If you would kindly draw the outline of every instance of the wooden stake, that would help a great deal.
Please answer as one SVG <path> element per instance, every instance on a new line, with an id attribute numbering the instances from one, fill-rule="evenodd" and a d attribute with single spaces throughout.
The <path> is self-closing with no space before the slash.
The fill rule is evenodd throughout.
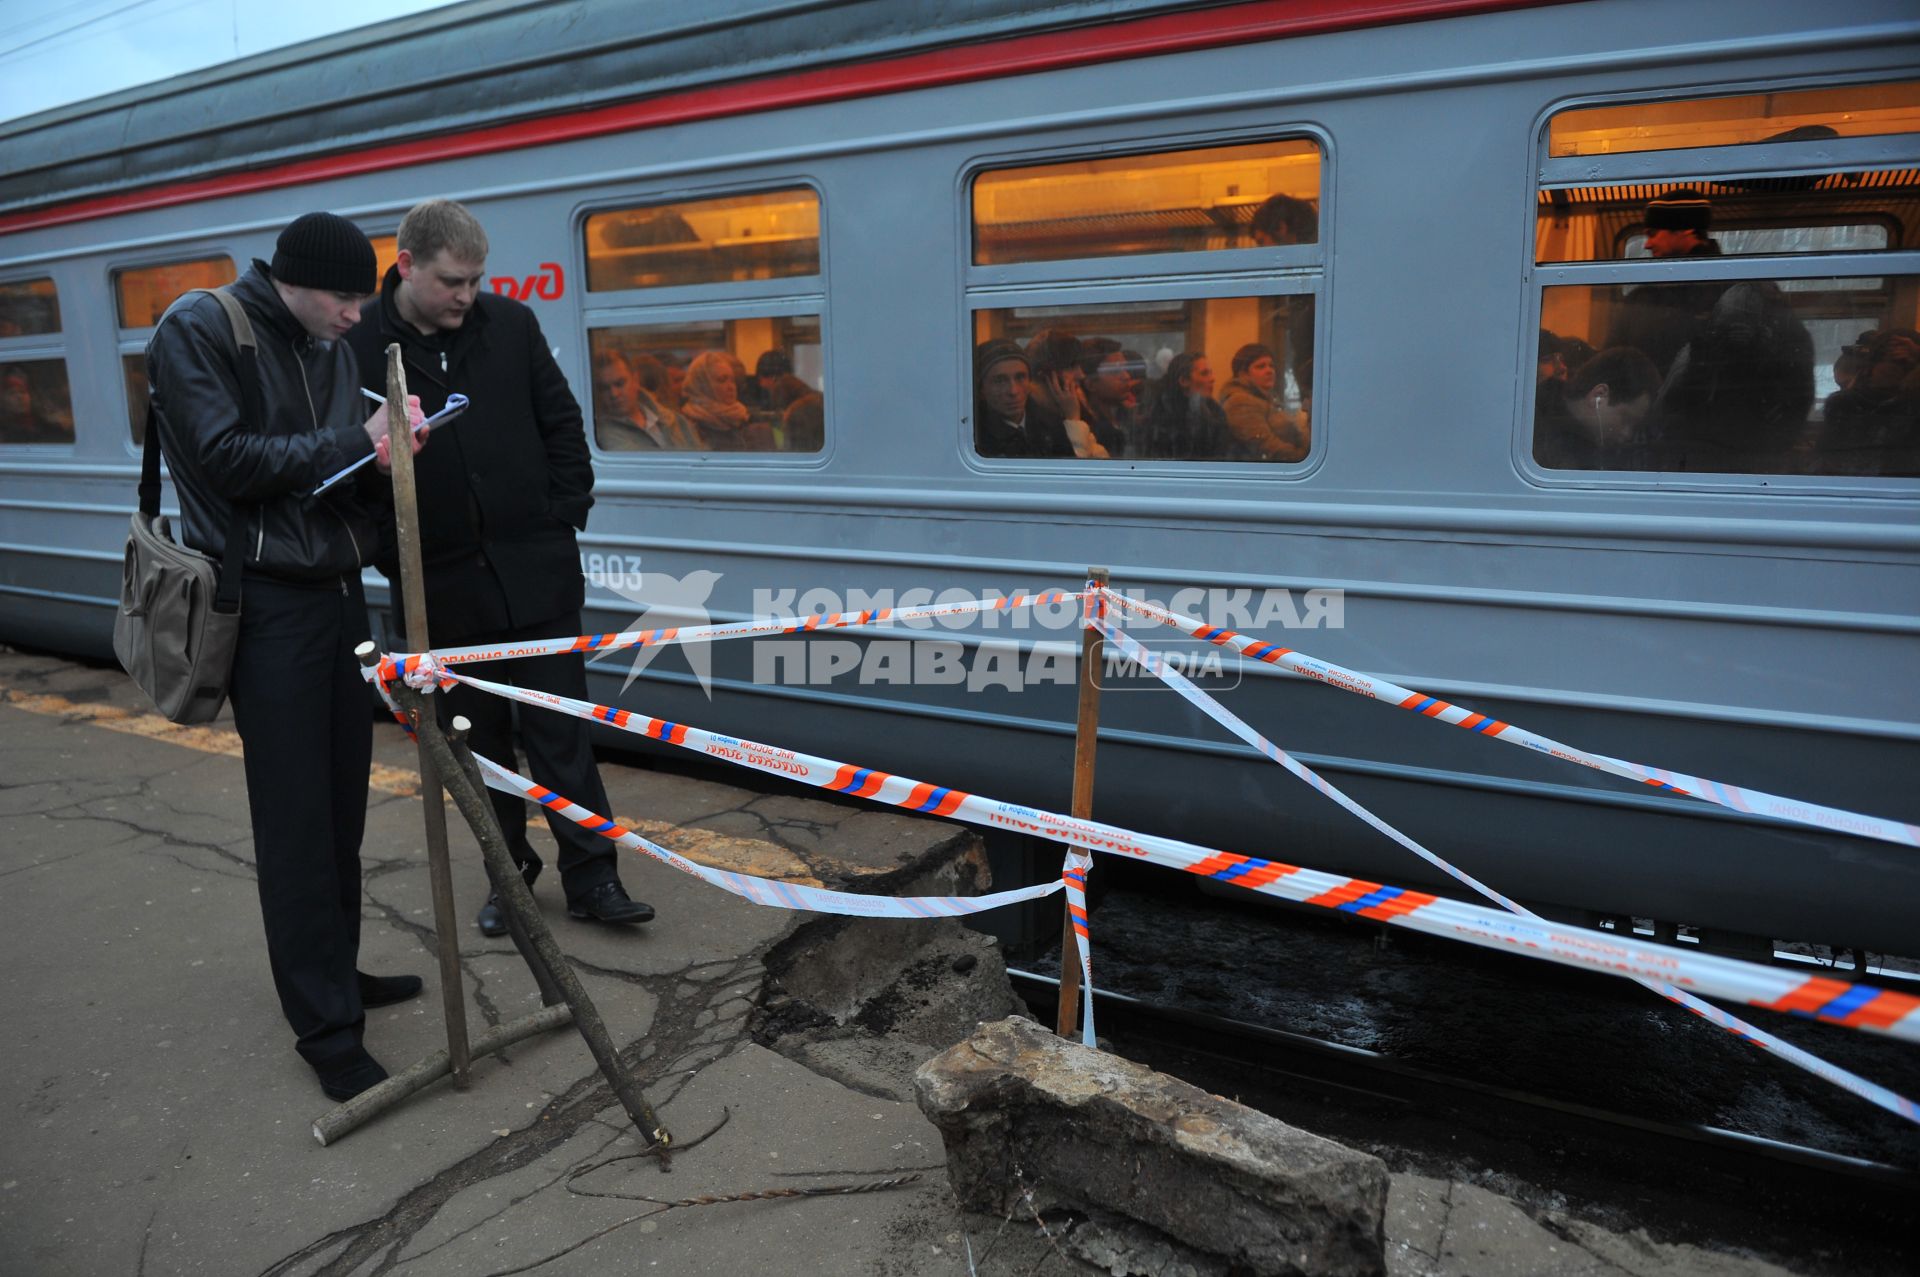
<path id="1" fill-rule="evenodd" d="M 403 683 L 391 688 L 396 701 L 413 717 L 424 757 L 432 757 L 455 804 L 468 823 L 478 841 L 504 911 L 515 919 L 529 941 L 529 960 L 544 989 L 543 971 L 564 997 L 574 1024 L 631 1121 L 656 1153 L 662 1170 L 670 1170 L 671 1137 L 626 1069 L 595 1006 L 553 938 L 513 860 L 469 750 L 450 742 L 426 708 L 423 696 Z"/>
<path id="2" fill-rule="evenodd" d="M 1099 711 L 1100 688 L 1097 673 L 1104 651 L 1104 639 L 1091 627 L 1083 629 L 1075 742 L 1073 783 L 1070 814 L 1077 818 L 1091 818 Z M 1059 1036 L 1070 1039 L 1077 1036 L 1081 985 L 1079 955 L 1070 903 L 1063 900 L 1062 955 L 1056 1030 Z M 1088 567 L 1088 578 L 1100 587 L 1106 586 L 1110 575 L 1106 567 Z"/>
<path id="3" fill-rule="evenodd" d="M 311 1130 L 318 1143 L 327 1146 L 449 1072 L 449 1055 L 443 1051 L 434 1051 L 413 1065 L 334 1108 L 315 1121 Z M 572 1012 L 566 1005 L 547 1006 L 526 1016 L 483 1032 L 472 1044 L 473 1055 L 483 1057 L 531 1037 L 570 1023 Z"/>
<path id="4" fill-rule="evenodd" d="M 534 977 L 544 1006 L 553 1007 L 564 1003 L 565 995 L 548 962 L 535 945 L 518 911 L 503 906 L 502 913 L 510 938 Z M 473 785 L 484 794 L 485 782 L 469 748 L 470 720 L 457 715 L 452 720 L 452 730 L 446 735 L 454 756 Z M 494 878 L 494 858 L 487 856 L 483 847 L 483 860 L 496 895 L 504 899 L 508 892 Z M 509 875 L 524 886 L 525 880 L 516 869 Z M 507 859 L 508 868 L 513 867 L 510 854 Z"/>
<path id="5" fill-rule="evenodd" d="M 441 781 L 427 749 L 422 712 L 414 711 L 430 879 L 448 1053 L 454 1086 L 462 1091 L 471 1085 L 469 1046 Z M 399 344 L 388 345 L 387 406 L 393 494 L 397 529 L 404 621 L 409 647 L 424 652 L 431 646 L 426 613 L 417 491 L 415 486 L 406 383 Z M 434 712 L 432 694 L 418 699 L 429 719 Z"/>

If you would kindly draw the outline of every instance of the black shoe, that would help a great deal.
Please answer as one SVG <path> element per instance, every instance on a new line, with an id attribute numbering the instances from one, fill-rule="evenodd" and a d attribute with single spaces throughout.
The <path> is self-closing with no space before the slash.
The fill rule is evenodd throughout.
<path id="1" fill-rule="evenodd" d="M 356 972 L 363 1008 L 372 1009 L 399 1003 L 419 995 L 423 988 L 422 978 L 412 975 L 374 976 L 361 972 Z"/>
<path id="2" fill-rule="evenodd" d="M 646 903 L 632 900 L 618 880 L 591 888 L 568 903 L 568 914 L 570 918 L 620 924 L 636 924 L 651 920 L 655 915 L 654 909 Z"/>
<path id="3" fill-rule="evenodd" d="M 501 903 L 497 894 L 490 894 L 477 916 L 477 926 L 483 936 L 496 937 L 507 935 L 508 930 Z M 545 863 L 536 856 L 519 866 L 523 880 L 530 889 L 543 869 Z"/>
<path id="4" fill-rule="evenodd" d="M 387 1079 L 388 1072 L 362 1048 L 327 1064 L 314 1064 L 313 1068 L 318 1076 L 324 1093 L 337 1102 L 344 1102 Z"/>

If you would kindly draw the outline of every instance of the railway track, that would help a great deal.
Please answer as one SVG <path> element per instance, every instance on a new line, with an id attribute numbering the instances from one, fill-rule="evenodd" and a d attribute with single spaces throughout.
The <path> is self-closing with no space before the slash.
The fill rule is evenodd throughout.
<path id="1" fill-rule="evenodd" d="M 1197 1056 L 1206 1056 L 1282 1078 L 1299 1080 L 1382 1104 L 1429 1107 L 1440 1104 L 1453 1111 L 1498 1107 L 1572 1130 L 1588 1131 L 1639 1144 L 1648 1154 L 1665 1149 L 1708 1150 L 1842 1176 L 1920 1194 L 1920 1170 L 1703 1124 L 1654 1121 L 1602 1108 L 1416 1067 L 1377 1052 L 1285 1030 L 1153 1004 L 1127 995 L 1095 990 L 1100 1035 L 1122 1044 L 1156 1044 Z M 1016 990 L 1037 1012 L 1051 1017 L 1058 989 L 1058 978 L 1023 970 L 1008 969 Z"/>
<path id="2" fill-rule="evenodd" d="M 1920 1257 L 1907 1222 L 1920 1202 L 1920 1169 L 1697 1121 L 1660 1120 L 1431 1067 L 1309 1034 L 1096 989 L 1097 1029 L 1115 1052 L 1301 1127 L 1379 1155 L 1394 1169 L 1486 1185 L 1538 1212 L 1566 1212 L 1620 1229 L 1643 1228 L 1659 1241 L 1685 1241 L 1763 1256 L 1794 1271 L 1830 1277 L 1911 1273 Z M 1010 968 L 1014 987 L 1046 1023 L 1054 1019 L 1059 982 L 1046 973 Z"/>

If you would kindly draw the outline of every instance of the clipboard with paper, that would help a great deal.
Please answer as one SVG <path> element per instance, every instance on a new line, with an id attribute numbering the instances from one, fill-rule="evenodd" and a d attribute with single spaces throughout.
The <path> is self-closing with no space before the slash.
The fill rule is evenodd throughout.
<path id="1" fill-rule="evenodd" d="M 469 406 L 468 396 L 455 393 L 449 396 L 443 408 L 414 427 L 415 434 L 448 425 Z M 309 495 L 318 496 L 374 459 L 374 454 L 369 453 L 330 476 L 314 489 Z M 384 405 L 385 398 L 363 388 L 361 393 L 369 399 Z"/>

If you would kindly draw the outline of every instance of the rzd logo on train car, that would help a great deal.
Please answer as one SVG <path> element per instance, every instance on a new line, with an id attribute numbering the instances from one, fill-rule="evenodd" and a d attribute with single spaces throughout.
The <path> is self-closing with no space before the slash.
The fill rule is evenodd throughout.
<path id="1" fill-rule="evenodd" d="M 494 292 L 519 301 L 529 301 L 536 296 L 544 300 L 558 300 L 563 296 L 565 287 L 563 267 L 558 263 L 548 262 L 541 264 L 540 270 L 523 278 L 507 275 L 491 277 L 490 283 Z"/>

